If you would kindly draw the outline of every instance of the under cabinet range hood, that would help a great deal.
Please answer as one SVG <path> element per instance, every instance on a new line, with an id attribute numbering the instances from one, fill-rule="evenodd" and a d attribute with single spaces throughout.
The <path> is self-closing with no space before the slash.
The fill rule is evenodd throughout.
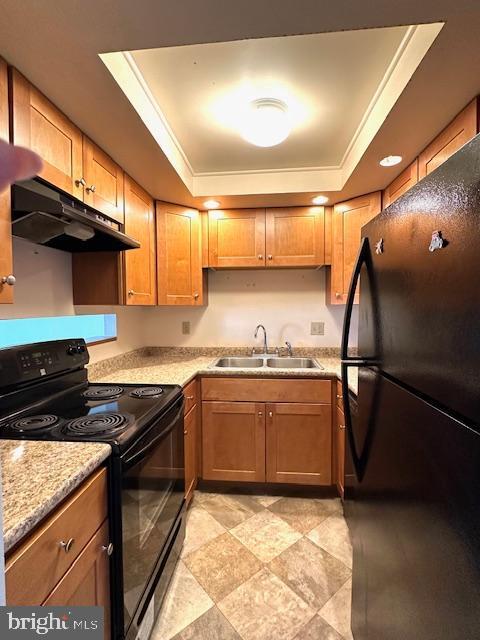
<path id="1" fill-rule="evenodd" d="M 121 251 L 140 247 L 140 243 L 121 232 L 124 226 L 69 195 L 51 188 L 36 179 L 13 184 L 12 189 L 12 229 L 13 235 L 21 237 L 35 243 L 70 252 L 101 251 Z"/>

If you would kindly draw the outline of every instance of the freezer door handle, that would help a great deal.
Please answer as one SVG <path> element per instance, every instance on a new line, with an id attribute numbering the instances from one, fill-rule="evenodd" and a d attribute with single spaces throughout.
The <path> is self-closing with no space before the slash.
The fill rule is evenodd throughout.
<path id="1" fill-rule="evenodd" d="M 360 366 L 364 366 L 368 362 L 355 358 L 348 357 L 348 348 L 350 332 L 351 320 L 355 296 L 357 289 L 361 270 L 369 255 L 369 242 L 367 237 L 363 237 L 353 272 L 347 297 L 343 328 L 341 347 L 341 358 L 342 362 L 351 362 Z"/>

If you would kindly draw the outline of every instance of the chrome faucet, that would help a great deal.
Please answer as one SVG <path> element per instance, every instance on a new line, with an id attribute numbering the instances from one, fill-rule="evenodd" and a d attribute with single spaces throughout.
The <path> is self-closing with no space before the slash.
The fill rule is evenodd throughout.
<path id="1" fill-rule="evenodd" d="M 265 328 L 262 324 L 258 324 L 256 328 L 254 334 L 254 338 L 257 338 L 259 329 L 262 329 L 264 333 L 264 343 L 263 348 L 264 348 L 263 352 L 265 355 L 268 354 L 267 333 Z"/>
<path id="2" fill-rule="evenodd" d="M 289 357 L 291 357 L 293 356 L 293 352 L 291 343 L 287 341 L 285 343 L 287 349 L 287 353 Z"/>

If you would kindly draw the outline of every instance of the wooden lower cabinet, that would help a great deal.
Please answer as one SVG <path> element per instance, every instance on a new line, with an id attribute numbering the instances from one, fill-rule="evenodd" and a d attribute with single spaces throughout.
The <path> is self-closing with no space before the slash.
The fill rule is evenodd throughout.
<path id="1" fill-rule="evenodd" d="M 279 403 L 266 405 L 266 476 L 267 482 L 278 483 L 290 483 L 310 485 L 332 485 L 332 417 L 330 404 L 317 404 Z"/>
<path id="2" fill-rule="evenodd" d="M 184 421 L 184 436 L 185 458 L 185 495 L 187 504 L 190 502 L 197 482 L 198 475 L 197 452 L 198 426 L 198 408 L 196 404 L 185 416 Z"/>
<path id="3" fill-rule="evenodd" d="M 337 405 L 336 409 L 335 432 L 335 476 L 337 489 L 339 494 L 343 499 L 344 495 L 345 473 L 345 439 L 346 435 L 345 430 L 345 425 L 344 414 L 341 408 Z"/>
<path id="4" fill-rule="evenodd" d="M 104 619 L 105 631 L 104 636 L 106 640 L 110 638 L 110 620 L 109 557 L 107 553 L 109 542 L 109 535 L 108 522 L 106 521 L 93 537 L 49 596 L 41 605 L 48 606 L 99 606 L 104 608 Z"/>
<path id="5" fill-rule="evenodd" d="M 260 482 L 265 482 L 265 404 L 250 402 L 202 402 L 202 477 L 207 480 L 226 480 Z"/>

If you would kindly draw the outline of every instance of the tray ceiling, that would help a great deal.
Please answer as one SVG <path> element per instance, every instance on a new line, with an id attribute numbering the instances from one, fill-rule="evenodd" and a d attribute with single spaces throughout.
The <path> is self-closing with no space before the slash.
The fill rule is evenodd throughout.
<path id="1" fill-rule="evenodd" d="M 334 191 L 342 189 L 442 27 L 439 23 L 418 25 L 181 46 L 101 54 L 102 59 L 193 196 L 216 194 L 288 193 L 310 191 Z M 285 142 L 270 148 L 256 147 L 243 140 L 238 131 L 243 107 L 253 100 L 264 97 L 280 99 L 287 104 L 293 123 L 292 132 Z"/>

